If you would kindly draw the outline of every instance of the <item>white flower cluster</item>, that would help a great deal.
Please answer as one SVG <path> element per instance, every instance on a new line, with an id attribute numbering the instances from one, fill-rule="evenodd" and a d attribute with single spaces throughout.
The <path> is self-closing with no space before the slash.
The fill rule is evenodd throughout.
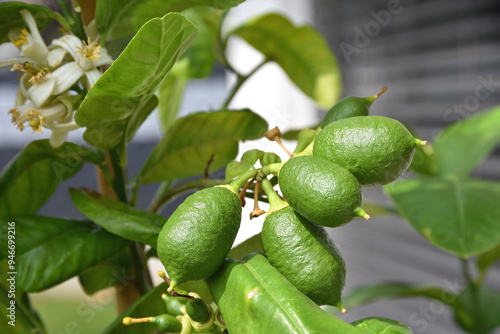
<path id="1" fill-rule="evenodd" d="M 79 127 L 73 120 L 73 114 L 81 101 L 82 97 L 70 91 L 76 85 L 87 90 L 93 85 L 102 74 L 98 67 L 109 64 L 113 61 L 106 50 L 90 39 L 86 42 L 71 34 L 66 34 L 59 38 L 54 40 L 48 47 L 42 38 L 32 15 L 28 10 L 22 8 L 20 12 L 28 28 L 9 32 L 9 40 L 20 49 L 20 58 L 0 61 L 0 67 L 12 66 L 11 70 L 22 72 L 14 108 L 9 111 L 12 117 L 12 121 L 22 132 L 27 125 L 32 128 L 33 132 L 41 133 L 44 127 L 51 130 L 50 142 L 53 147 L 58 147 L 64 143 L 68 132 Z"/>

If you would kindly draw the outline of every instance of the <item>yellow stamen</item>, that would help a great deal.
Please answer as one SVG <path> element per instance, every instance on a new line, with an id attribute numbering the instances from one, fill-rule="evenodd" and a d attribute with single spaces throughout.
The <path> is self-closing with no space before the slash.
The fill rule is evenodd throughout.
<path id="1" fill-rule="evenodd" d="M 37 75 L 37 74 L 39 71 L 28 62 L 26 62 L 22 64 L 14 64 L 12 68 L 9 70 L 14 71 L 16 71 L 17 70 L 21 72 L 29 74 L 33 76 Z"/>
<path id="2" fill-rule="evenodd" d="M 26 44 L 28 43 L 27 37 L 29 36 L 29 33 L 27 29 L 22 29 L 19 38 L 14 38 L 13 44 L 17 47 L 21 47 Z"/>
<path id="3" fill-rule="evenodd" d="M 83 45 L 82 47 L 77 47 L 77 53 L 81 53 L 84 57 L 90 60 L 95 61 L 101 58 L 101 47 L 98 43 L 94 42 L 91 42 L 90 38 L 89 36 L 88 41 L 89 42 L 82 41 Z"/>
<path id="4" fill-rule="evenodd" d="M 15 109 L 12 109 L 7 113 L 11 114 L 11 122 L 16 126 L 18 130 L 23 131 L 24 129 L 24 122 L 26 121 L 25 117 L 22 116 L 20 112 Z"/>
<path id="5" fill-rule="evenodd" d="M 51 72 L 48 68 L 44 68 L 40 70 L 40 71 L 33 75 L 32 76 L 29 80 L 30 83 L 35 84 L 40 84 L 44 76 L 51 73 Z"/>
<path id="6" fill-rule="evenodd" d="M 27 112 L 27 116 L 26 120 L 31 128 L 32 128 L 32 132 L 35 133 L 41 134 L 43 131 L 43 127 L 45 124 L 45 120 L 39 111 L 35 110 L 30 110 Z"/>

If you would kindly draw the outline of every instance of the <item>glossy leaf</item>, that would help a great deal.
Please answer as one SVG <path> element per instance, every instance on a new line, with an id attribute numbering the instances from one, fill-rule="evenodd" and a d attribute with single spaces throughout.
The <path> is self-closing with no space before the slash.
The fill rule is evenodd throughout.
<path id="1" fill-rule="evenodd" d="M 102 156 L 87 148 L 67 142 L 57 149 L 51 147 L 48 140 L 38 140 L 30 143 L 8 163 L 0 175 L 0 216 L 17 213 L 28 214 L 35 213 L 50 197 L 56 189 L 59 183 L 70 178 L 78 172 L 86 160 L 99 165 L 103 160 Z"/>
<path id="2" fill-rule="evenodd" d="M 23 20 L 19 10 L 25 9 L 29 10 L 36 22 L 38 29 L 41 30 L 50 24 L 53 20 L 57 20 L 68 28 L 66 21 L 61 15 L 53 11 L 48 7 L 35 4 L 31 4 L 23 2 L 13 1 L 0 3 L 0 43 L 9 42 L 8 34 L 11 29 L 24 29 L 28 27 Z"/>
<path id="3" fill-rule="evenodd" d="M 158 330 L 156 326 L 150 323 L 137 324 L 126 326 L 122 324 L 122 319 L 127 316 L 137 318 L 148 317 L 166 313 L 166 308 L 160 294 L 166 293 L 168 287 L 166 283 L 162 283 L 149 291 L 133 304 L 112 322 L 101 334 L 135 334 L 139 333 L 144 334 L 150 334 L 157 333 Z"/>
<path id="4" fill-rule="evenodd" d="M 74 204 L 79 210 L 95 223 L 103 227 L 108 231 L 127 239 L 144 243 L 156 248 L 156 243 L 158 235 L 167 218 L 131 207 L 124 203 L 88 190 L 71 189 L 70 194 Z"/>
<path id="5" fill-rule="evenodd" d="M 114 255 L 94 266 L 84 271 L 78 276 L 79 282 L 86 294 L 90 295 L 107 288 L 121 284 L 128 284 L 126 280 L 130 280 L 135 276 L 132 268 L 132 264 L 130 260 L 131 255 L 128 248 L 124 248 Z"/>
<path id="6" fill-rule="evenodd" d="M 177 118 L 186 86 L 188 82 L 188 78 L 182 74 L 178 74 L 173 72 L 168 75 L 159 86 L 158 96 L 159 102 L 159 115 L 160 123 L 164 132 L 166 132 L 175 121 Z"/>
<path id="7" fill-rule="evenodd" d="M 152 19 L 141 28 L 118 58 L 98 80 L 88 93 L 75 114 L 75 121 L 81 126 L 87 127 L 84 137 L 87 142 L 97 147 L 108 149 L 116 148 L 130 140 L 145 119 L 157 104 L 155 93 L 159 85 L 168 73 L 178 58 L 185 50 L 195 35 L 195 27 L 180 14 L 176 13 L 170 13 L 161 18 Z"/>
<path id="8" fill-rule="evenodd" d="M 254 235 L 238 245 L 232 248 L 227 256 L 236 260 L 240 260 L 249 253 L 254 252 L 264 253 L 262 246 L 262 242 L 261 233 L 257 233 L 259 234 Z"/>
<path id="9" fill-rule="evenodd" d="M 474 301 L 475 297 L 473 297 L 471 288 L 465 289 L 459 297 L 465 307 L 465 312 L 459 313 L 455 313 L 455 318 L 460 326 L 470 333 L 491 333 L 500 326 L 500 317 L 497 316 L 500 314 L 500 292 L 498 291 L 492 290 L 487 287 L 482 287 L 478 294 L 478 304 Z"/>
<path id="10" fill-rule="evenodd" d="M 40 216 L 11 216 L 9 220 L 16 223 L 16 271 L 27 274 L 17 276 L 16 285 L 19 290 L 30 292 L 38 292 L 56 285 L 80 273 L 119 251 L 127 245 L 128 241 L 112 234 L 98 226 L 88 222 Z M 0 238 L 5 245 L 6 225 L 2 224 Z M 6 248 L 0 251 L 5 252 Z"/>
<path id="11" fill-rule="evenodd" d="M 308 333 L 315 334 L 336 332 L 348 334 L 364 332 L 323 310 L 298 290 L 271 265 L 263 255 L 254 253 L 247 256 L 240 261 L 227 260 L 212 277 L 207 280 L 210 291 L 221 312 L 230 333 L 246 334 L 261 333 Z"/>
<path id="12" fill-rule="evenodd" d="M 434 147 L 436 162 L 439 174 L 445 175 L 449 174 L 459 176 L 467 176 L 479 163 L 483 161 L 500 142 L 500 132 L 498 128 L 500 124 L 500 106 L 492 109 L 478 113 L 470 117 L 456 123 L 448 127 L 440 133 L 435 140 Z"/>
<path id="13" fill-rule="evenodd" d="M 340 97 L 342 82 L 337 60 L 330 50 L 324 38 L 313 28 L 309 26 L 295 26 L 286 18 L 278 14 L 268 14 L 252 20 L 234 30 L 231 34 L 236 35 L 242 38 L 266 57 L 280 65 L 294 83 L 307 95 L 312 98 L 323 108 L 330 108 Z"/>
<path id="14" fill-rule="evenodd" d="M 100 33 L 106 35 L 112 30 L 110 38 L 116 38 L 134 34 L 139 28 L 149 20 L 153 18 L 162 16 L 170 12 L 180 12 L 186 9 L 196 6 L 208 6 L 220 9 L 228 9 L 241 3 L 245 0 L 107 0 L 97 2 L 96 13 L 96 19 L 97 27 Z"/>
<path id="15" fill-rule="evenodd" d="M 412 330 L 407 326 L 396 321 L 395 320 L 377 317 L 371 317 L 367 318 L 361 319 L 351 323 L 356 327 L 362 329 L 367 334 L 413 334 Z"/>
<path id="16" fill-rule="evenodd" d="M 484 253 L 480 255 L 477 259 L 477 266 L 480 271 L 483 275 L 487 272 L 490 267 L 500 260 L 500 244 L 498 244 L 498 245 Z"/>
<path id="17" fill-rule="evenodd" d="M 211 160 L 210 171 L 218 170 L 236 157 L 238 150 L 238 141 L 259 138 L 267 129 L 267 123 L 259 116 L 248 110 L 235 110 L 231 111 L 221 111 L 191 114 L 176 121 L 167 133 L 156 146 L 143 167 L 139 177 L 139 182 L 144 183 L 159 181 L 178 179 L 199 174 L 203 174 L 208 162 Z"/>
<path id="18" fill-rule="evenodd" d="M 390 195 L 401 215 L 409 221 L 412 226 L 435 246 L 464 258 L 474 256 L 492 248 L 500 242 L 500 226 L 497 221 L 500 214 L 500 208 L 498 204 L 500 197 L 500 183 L 472 179 L 438 178 L 414 179 L 390 184 L 384 187 L 385 191 Z"/>

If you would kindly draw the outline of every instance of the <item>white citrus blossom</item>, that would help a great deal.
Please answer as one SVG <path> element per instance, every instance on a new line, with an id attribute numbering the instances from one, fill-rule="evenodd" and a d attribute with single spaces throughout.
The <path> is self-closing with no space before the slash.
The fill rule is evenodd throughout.
<path id="1" fill-rule="evenodd" d="M 67 63 L 63 65 L 52 73 L 56 79 L 56 86 L 53 93 L 60 94 L 68 89 L 84 75 L 87 77 L 87 90 L 93 85 L 102 74 L 96 67 L 111 64 L 113 60 L 108 54 L 106 50 L 102 48 L 95 42 L 91 42 L 90 38 L 85 42 L 72 35 L 65 35 L 60 38 L 53 40 L 52 45 L 59 47 L 70 55 L 74 61 Z"/>

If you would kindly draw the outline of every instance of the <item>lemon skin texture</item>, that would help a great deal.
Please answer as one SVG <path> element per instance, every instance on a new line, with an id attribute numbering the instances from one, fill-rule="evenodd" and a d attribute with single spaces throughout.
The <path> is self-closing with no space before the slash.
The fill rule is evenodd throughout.
<path id="1" fill-rule="evenodd" d="M 406 128 L 403 124 L 396 120 L 380 116 L 361 116 L 343 119 L 330 123 L 317 135 L 313 149 L 313 155 L 337 164 L 345 168 L 354 175 L 362 186 L 370 187 L 387 184 L 399 178 L 408 168 L 411 162 L 417 145 L 417 141 Z"/>
<path id="2" fill-rule="evenodd" d="M 164 225 L 159 235 L 157 244 L 158 256 L 166 269 L 171 281 L 169 290 L 174 289 L 177 285 L 187 281 L 204 279 L 213 274 L 224 261 L 233 243 L 239 228 L 241 219 L 241 203 L 237 195 L 225 187 L 213 187 L 198 191 L 187 198 L 174 212 Z"/>
<path id="3" fill-rule="evenodd" d="M 341 295 L 345 282 L 346 273 L 344 260 L 323 227 L 309 221 L 294 211 L 291 206 L 271 213 L 265 220 L 262 231 L 262 245 L 269 262 L 299 290 L 312 300 L 319 305 L 332 305 L 341 307 Z"/>
<path id="4" fill-rule="evenodd" d="M 335 227 L 343 225 L 351 221 L 360 208 L 362 199 L 361 188 L 355 177 L 345 169 L 334 163 L 312 156 L 302 156 L 289 159 L 279 171 L 279 184 L 283 195 L 293 209 L 308 220 L 323 226 Z"/>

